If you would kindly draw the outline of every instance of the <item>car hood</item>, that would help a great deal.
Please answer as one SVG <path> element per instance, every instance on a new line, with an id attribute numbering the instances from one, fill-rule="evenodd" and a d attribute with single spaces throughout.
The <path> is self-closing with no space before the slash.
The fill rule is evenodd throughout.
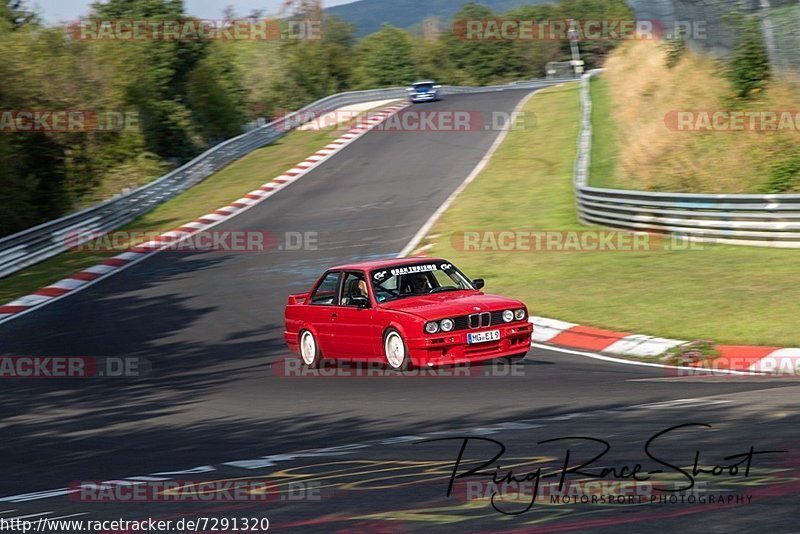
<path id="1" fill-rule="evenodd" d="M 435 319 L 465 315 L 482 312 L 519 308 L 525 306 L 520 301 L 496 295 L 487 294 L 477 291 L 459 291 L 402 298 L 381 304 L 381 308 L 389 310 L 395 310 L 413 314 L 426 319 Z"/>

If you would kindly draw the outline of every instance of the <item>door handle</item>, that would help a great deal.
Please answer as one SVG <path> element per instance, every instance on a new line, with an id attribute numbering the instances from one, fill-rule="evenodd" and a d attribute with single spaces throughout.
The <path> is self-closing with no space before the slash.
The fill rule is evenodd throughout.
<path id="1" fill-rule="evenodd" d="M 334 312 L 331 314 L 331 318 L 335 318 L 338 317 L 338 313 Z"/>

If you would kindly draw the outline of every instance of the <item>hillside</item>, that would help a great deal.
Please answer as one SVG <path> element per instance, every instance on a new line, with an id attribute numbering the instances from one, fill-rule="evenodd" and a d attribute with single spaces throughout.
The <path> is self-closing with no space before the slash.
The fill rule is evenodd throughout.
<path id="1" fill-rule="evenodd" d="M 677 131 L 673 120 L 677 113 L 688 113 L 698 117 L 715 113 L 758 113 L 800 109 L 800 95 L 796 88 L 774 80 L 752 101 L 733 100 L 731 85 L 722 75 L 719 62 L 688 52 L 673 69 L 666 68 L 664 51 L 656 42 L 638 42 L 619 47 L 607 60 L 605 73 L 592 83 L 594 138 L 590 184 L 602 187 L 659 191 L 722 193 L 800 192 L 800 148 L 797 125 L 777 131 L 758 131 L 730 128 L 707 131 Z"/>
<path id="2" fill-rule="evenodd" d="M 465 4 L 466 0 L 360 0 L 348 4 L 327 8 L 326 12 L 337 16 L 345 21 L 356 25 L 358 38 L 379 30 L 382 24 L 386 23 L 401 28 L 410 28 L 421 25 L 424 19 L 430 17 L 436 17 L 449 24 L 451 17 Z M 518 6 L 534 4 L 554 3 L 554 0 L 482 0 L 480 4 L 485 5 L 497 13 L 503 13 Z"/>

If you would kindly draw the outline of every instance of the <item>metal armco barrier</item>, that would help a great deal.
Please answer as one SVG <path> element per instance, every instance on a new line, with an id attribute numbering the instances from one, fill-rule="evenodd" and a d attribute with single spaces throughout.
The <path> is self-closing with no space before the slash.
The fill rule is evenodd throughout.
<path id="1" fill-rule="evenodd" d="M 323 114 L 347 105 L 385 99 L 406 98 L 406 88 L 388 88 L 340 93 L 323 98 L 285 117 L 254 129 L 216 145 L 175 170 L 148 184 L 83 210 L 0 239 L 0 278 L 18 271 L 67 250 L 69 232 L 82 231 L 106 232 L 127 224 L 208 177 L 215 172 L 256 149 L 276 141 L 298 126 Z M 542 80 L 517 82 L 506 85 L 476 87 L 442 86 L 443 95 L 496 91 L 541 87 L 572 80 L 568 79 Z"/>
<path id="2" fill-rule="evenodd" d="M 581 125 L 578 140 L 578 151 L 574 172 L 574 182 L 579 219 L 585 224 L 596 224 L 635 231 L 678 234 L 693 240 L 734 244 L 791 248 L 800 248 L 800 194 L 685 194 L 597 188 L 588 185 L 592 131 L 591 122 L 591 100 L 589 88 L 590 78 L 602 71 L 598 69 L 584 75 L 581 82 Z"/>

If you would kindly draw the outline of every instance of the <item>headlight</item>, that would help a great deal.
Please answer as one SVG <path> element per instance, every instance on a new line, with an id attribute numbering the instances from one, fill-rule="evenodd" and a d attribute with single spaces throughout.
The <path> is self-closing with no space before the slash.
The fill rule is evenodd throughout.
<path id="1" fill-rule="evenodd" d="M 502 315 L 504 322 L 509 322 L 513 321 L 514 317 L 514 313 L 510 310 L 505 310 Z"/>
<path id="2" fill-rule="evenodd" d="M 524 309 L 516 309 L 514 313 L 515 319 L 520 320 L 526 319 L 525 318 L 526 313 Z"/>
<path id="3" fill-rule="evenodd" d="M 429 334 L 434 334 L 438 332 L 439 330 L 439 325 L 437 322 L 433 321 L 434 322 L 429 322 L 425 324 L 425 332 Z"/>
<path id="4" fill-rule="evenodd" d="M 445 319 L 440 322 L 440 324 L 441 330 L 444 332 L 448 332 L 452 330 L 454 326 L 454 322 L 450 319 Z"/>

